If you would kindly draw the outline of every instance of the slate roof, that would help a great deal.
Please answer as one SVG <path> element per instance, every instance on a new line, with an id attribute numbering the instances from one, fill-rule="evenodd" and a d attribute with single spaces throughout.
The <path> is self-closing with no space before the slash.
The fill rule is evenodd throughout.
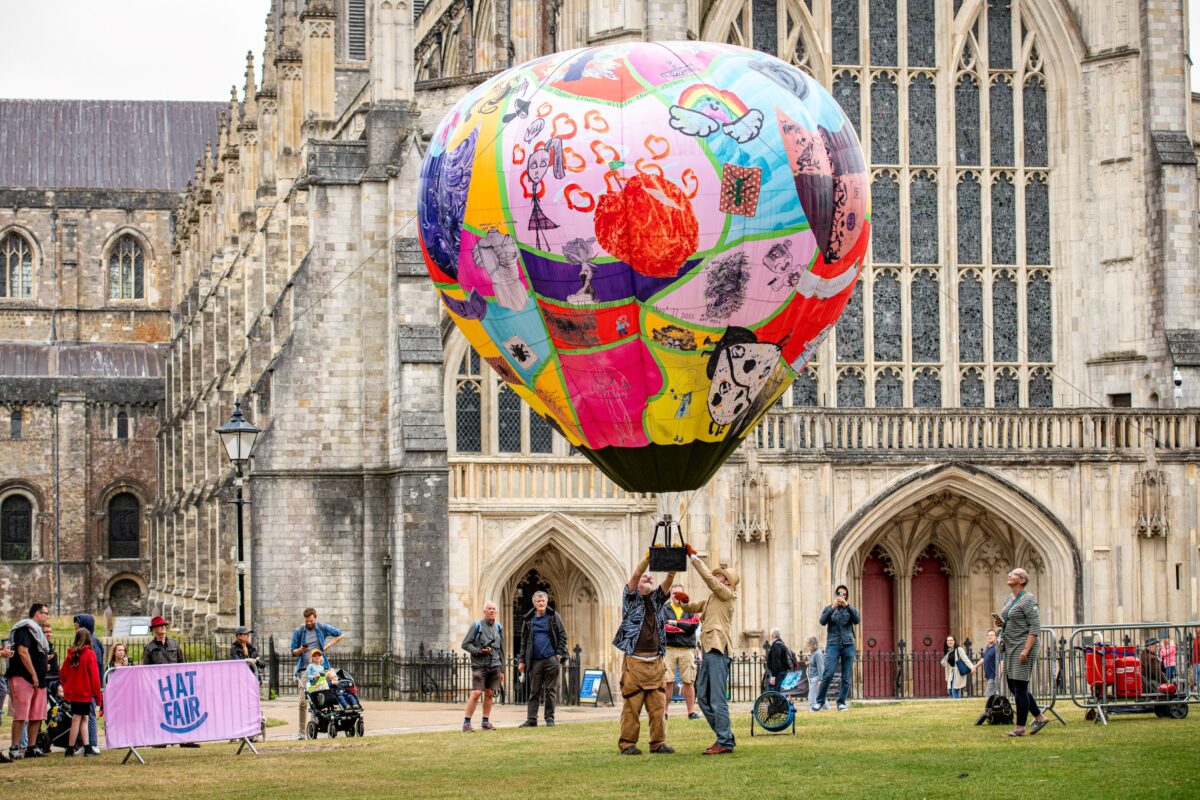
<path id="1" fill-rule="evenodd" d="M 219 112 L 228 109 L 228 103 L 153 101 L 44 100 L 0 99 L 0 188 L 144 190 L 182 191 L 194 174 L 196 161 L 202 157 L 206 140 L 216 141 Z"/>
<path id="2" fill-rule="evenodd" d="M 124 344 L 112 343 L 57 344 L 0 342 L 0 376 L 7 377 L 132 378 L 161 378 L 165 373 L 165 361 L 170 346 L 164 345 L 133 343 Z"/>

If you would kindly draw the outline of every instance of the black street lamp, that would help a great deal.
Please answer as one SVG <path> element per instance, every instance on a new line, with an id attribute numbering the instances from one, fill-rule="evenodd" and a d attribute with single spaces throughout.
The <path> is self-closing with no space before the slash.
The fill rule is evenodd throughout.
<path id="1" fill-rule="evenodd" d="M 261 431 L 245 419 L 240 408 L 240 401 L 236 401 L 232 418 L 224 425 L 216 430 L 231 462 L 235 469 L 235 476 L 237 515 L 237 575 L 238 597 L 238 624 L 242 626 L 246 625 L 245 618 L 244 579 L 245 575 L 243 511 L 243 470 L 248 462 L 256 440 Z"/>

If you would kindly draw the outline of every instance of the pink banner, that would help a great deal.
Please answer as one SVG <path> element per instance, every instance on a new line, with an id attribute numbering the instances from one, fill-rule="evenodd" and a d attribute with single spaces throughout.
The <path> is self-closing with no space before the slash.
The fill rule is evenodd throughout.
<path id="1" fill-rule="evenodd" d="M 244 661 L 231 660 L 180 664 L 126 667 L 115 670 L 110 676 L 104 695 L 106 745 L 109 749 L 209 741 L 224 741 L 257 735 L 261 727 L 259 683 Z"/>

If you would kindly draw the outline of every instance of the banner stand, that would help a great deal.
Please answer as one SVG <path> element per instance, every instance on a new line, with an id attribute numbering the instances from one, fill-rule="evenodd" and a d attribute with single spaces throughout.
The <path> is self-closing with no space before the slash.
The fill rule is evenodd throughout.
<path id="1" fill-rule="evenodd" d="M 240 741 L 239 746 L 235 754 L 236 755 L 240 755 L 244 749 L 248 747 L 253 754 L 258 755 L 258 751 L 255 747 L 250 738 L 244 736 Z"/>
<path id="2" fill-rule="evenodd" d="M 259 755 L 259 751 L 255 747 L 252 741 L 247 737 L 243 737 L 238 740 L 239 745 L 235 755 L 240 755 L 247 747 L 254 755 Z M 139 764 L 144 765 L 146 763 L 138 751 L 136 747 L 129 747 L 127 752 L 121 763 L 123 765 L 129 762 L 131 758 L 136 758 Z"/>
<path id="3" fill-rule="evenodd" d="M 145 761 L 144 760 L 134 747 L 130 747 L 121 763 L 123 765 L 127 763 L 131 757 L 135 757 L 140 764 L 145 765 Z"/>

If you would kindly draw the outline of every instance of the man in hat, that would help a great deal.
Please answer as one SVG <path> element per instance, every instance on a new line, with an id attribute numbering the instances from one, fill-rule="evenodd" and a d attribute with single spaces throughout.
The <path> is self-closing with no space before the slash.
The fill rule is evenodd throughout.
<path id="1" fill-rule="evenodd" d="M 237 660 L 244 660 L 248 665 L 252 673 L 257 676 L 259 670 L 264 669 L 264 664 L 255 647 L 250 640 L 252 629 L 246 626 L 239 626 L 235 629 L 233 641 L 230 648 L 230 659 Z"/>
<path id="2" fill-rule="evenodd" d="M 688 612 L 699 613 L 701 622 L 700 645 L 703 653 L 701 666 L 696 682 L 697 699 L 701 710 L 717 738 L 715 743 L 702 752 L 705 756 L 732 753 L 735 746 L 725 691 L 728 684 L 734 602 L 738 596 L 736 590 L 739 580 L 737 573 L 728 567 L 719 567 L 711 571 L 700 559 L 692 546 L 687 545 L 688 553 L 694 568 L 711 591 L 709 598 L 698 603 L 689 603 L 683 609 Z"/>
<path id="3" fill-rule="evenodd" d="M 1157 693 L 1161 684 L 1165 683 L 1165 676 L 1159 652 L 1160 648 L 1160 640 L 1154 636 L 1145 641 L 1140 658 L 1140 663 L 1142 679 L 1142 693 Z"/>
<path id="4" fill-rule="evenodd" d="M 184 663 L 186 659 L 177 640 L 166 636 L 168 624 L 162 616 L 156 616 L 152 619 L 151 626 L 153 638 L 143 649 L 142 665 L 162 665 Z M 183 747 L 199 748 L 199 743 L 187 743 L 179 745 Z"/>

